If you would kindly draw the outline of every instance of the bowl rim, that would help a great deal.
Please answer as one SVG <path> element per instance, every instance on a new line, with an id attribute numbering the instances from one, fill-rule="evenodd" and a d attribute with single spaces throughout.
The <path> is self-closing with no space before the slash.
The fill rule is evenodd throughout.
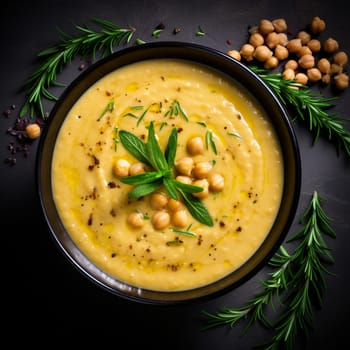
<path id="1" fill-rule="evenodd" d="M 95 62 L 77 76 L 64 90 L 53 107 L 51 111 L 39 141 L 36 159 L 36 186 L 41 208 L 52 237 L 54 241 L 63 254 L 83 275 L 102 288 L 122 298 L 143 303 L 154 304 L 175 304 L 206 300 L 223 295 L 241 285 L 259 272 L 276 252 L 289 231 L 295 216 L 299 200 L 301 187 L 301 166 L 300 153 L 297 138 L 287 110 L 268 85 L 254 72 L 246 65 L 236 60 L 219 50 L 203 45 L 186 42 L 174 41 L 159 41 L 123 48 Z M 65 230 L 55 207 L 52 196 L 50 172 L 54 141 L 68 111 L 77 99 L 95 82 L 113 70 L 129 64 L 155 58 L 178 58 L 203 64 L 222 73 L 226 74 L 252 93 L 254 97 L 256 93 L 265 98 L 262 102 L 264 109 L 272 108 L 274 112 L 274 128 L 277 121 L 279 130 L 283 132 L 280 142 L 282 148 L 283 158 L 289 162 L 284 161 L 284 176 L 288 188 L 284 185 L 282 197 L 286 202 L 281 204 L 274 224 L 264 241 L 254 254 L 239 268 L 215 282 L 197 288 L 181 291 L 155 291 L 129 285 L 109 276 L 96 266 L 91 263 L 74 243 Z M 267 247 L 272 232 L 277 231 L 277 225 L 280 229 L 274 235 L 272 243 Z M 240 278 L 234 279 L 229 277 L 237 273 Z M 256 256 L 263 252 L 261 258 Z"/>

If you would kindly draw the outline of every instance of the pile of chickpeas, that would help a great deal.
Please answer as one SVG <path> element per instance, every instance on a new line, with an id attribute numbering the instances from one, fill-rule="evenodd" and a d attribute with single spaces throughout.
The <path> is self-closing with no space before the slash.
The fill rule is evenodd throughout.
<path id="1" fill-rule="evenodd" d="M 186 146 L 188 155 L 176 161 L 175 166 L 175 179 L 183 183 L 200 187 L 204 190 L 200 192 L 193 193 L 193 196 L 202 199 L 208 196 L 210 192 L 221 192 L 224 188 L 224 177 L 220 174 L 213 171 L 213 163 L 210 161 L 200 161 L 196 162 L 194 158 L 195 156 L 203 153 L 205 147 L 202 137 L 196 136 L 188 140 Z M 172 225 L 179 228 L 183 228 L 188 226 L 189 219 L 187 210 L 182 202 L 169 197 L 165 191 L 158 191 L 149 195 L 149 200 L 150 206 L 154 211 L 151 217 L 151 223 L 156 230 L 160 230 Z M 136 175 L 144 172 L 148 170 L 146 165 L 138 162 L 130 164 L 126 159 L 117 159 L 114 165 L 113 170 L 115 176 L 120 177 Z M 140 212 L 133 212 L 129 214 L 127 221 L 133 228 L 141 228 L 145 223 L 144 214 Z"/>
<path id="2" fill-rule="evenodd" d="M 312 18 L 305 30 L 300 30 L 294 38 L 289 38 L 287 34 L 287 24 L 285 19 L 281 18 L 273 20 L 263 19 L 255 26 L 249 29 L 249 35 L 248 42 L 242 45 L 240 50 L 231 50 L 226 53 L 239 61 L 243 60 L 247 62 L 254 61 L 261 64 L 266 69 L 276 69 L 283 61 L 282 70 L 282 75 L 283 79 L 294 80 L 299 83 L 305 85 L 320 82 L 324 84 L 333 83 L 338 90 L 343 90 L 347 88 L 349 84 L 349 76 L 345 69 L 348 59 L 347 54 L 339 49 L 339 43 L 334 38 L 330 37 L 321 42 L 318 35 L 325 30 L 326 24 L 324 20 L 317 16 Z"/>

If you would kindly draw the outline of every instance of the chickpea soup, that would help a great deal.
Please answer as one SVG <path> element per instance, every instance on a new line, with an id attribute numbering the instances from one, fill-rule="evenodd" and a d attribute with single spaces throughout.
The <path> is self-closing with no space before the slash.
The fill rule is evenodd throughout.
<path id="1" fill-rule="evenodd" d="M 82 252 L 107 274 L 136 287 L 165 291 L 187 290 L 214 282 L 238 268 L 254 254 L 267 236 L 279 209 L 283 188 L 283 162 L 280 145 L 266 113 L 252 96 L 228 77 L 204 65 L 180 59 L 152 59 L 131 64 L 118 69 L 98 81 L 83 94 L 69 112 L 61 128 L 56 142 L 52 166 L 52 183 L 55 203 L 62 221 L 72 239 Z"/>

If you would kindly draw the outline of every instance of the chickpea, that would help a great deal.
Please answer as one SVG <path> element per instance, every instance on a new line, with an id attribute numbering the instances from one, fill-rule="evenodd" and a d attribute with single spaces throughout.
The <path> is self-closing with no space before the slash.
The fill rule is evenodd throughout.
<path id="1" fill-rule="evenodd" d="M 254 56 L 258 61 L 263 62 L 264 62 L 269 59 L 272 55 L 272 51 L 265 45 L 261 45 L 261 46 L 256 47 L 254 54 Z"/>
<path id="2" fill-rule="evenodd" d="M 340 52 L 335 53 L 333 57 L 333 63 L 337 64 L 341 66 L 343 66 L 348 62 L 348 58 L 347 54 L 343 51 L 338 51 Z"/>
<path id="3" fill-rule="evenodd" d="M 342 66 L 338 64 L 332 63 L 330 67 L 329 73 L 331 76 L 337 74 L 342 73 L 343 69 L 343 67 Z"/>
<path id="4" fill-rule="evenodd" d="M 280 18 L 273 20 L 272 23 L 274 27 L 274 29 L 277 33 L 281 33 L 286 31 L 287 29 L 287 25 L 286 20 L 282 18 Z"/>
<path id="5" fill-rule="evenodd" d="M 198 179 L 202 179 L 206 178 L 212 169 L 212 167 L 213 167 L 211 163 L 207 161 L 203 161 L 205 162 L 200 162 L 196 164 L 195 165 L 193 171 L 194 176 Z"/>
<path id="6" fill-rule="evenodd" d="M 264 44 L 264 37 L 259 33 L 252 33 L 254 34 L 250 35 L 249 40 L 248 42 L 254 47 L 256 47 Z"/>
<path id="7" fill-rule="evenodd" d="M 193 184 L 195 186 L 202 187 L 204 191 L 198 192 L 193 193 L 193 197 L 194 196 L 201 199 L 207 197 L 209 193 L 209 184 L 207 179 L 200 179 L 193 181 L 192 185 Z"/>
<path id="8" fill-rule="evenodd" d="M 299 66 L 304 69 L 309 69 L 313 67 L 314 67 L 315 63 L 315 59 L 313 55 L 307 54 L 303 56 L 298 60 L 298 62 Z"/>
<path id="9" fill-rule="evenodd" d="M 337 89 L 342 90 L 346 89 L 348 87 L 349 83 L 349 76 L 346 74 L 344 73 L 340 73 L 336 75 L 335 74 L 334 79 L 335 85 Z"/>
<path id="10" fill-rule="evenodd" d="M 264 68 L 267 69 L 272 69 L 277 67 L 279 63 L 279 59 L 275 56 L 270 57 L 268 60 L 267 59 L 264 63 Z"/>
<path id="11" fill-rule="evenodd" d="M 305 85 L 308 83 L 308 79 L 309 79 L 307 75 L 307 74 L 300 72 L 298 72 L 295 76 L 295 81 L 300 84 Z"/>
<path id="12" fill-rule="evenodd" d="M 175 212 L 174 212 L 171 219 L 174 226 L 179 227 L 186 227 L 188 223 L 188 216 L 186 210 L 179 210 Z"/>
<path id="13" fill-rule="evenodd" d="M 321 58 L 317 63 L 317 67 L 321 72 L 322 73 L 327 74 L 325 73 L 329 73 L 330 69 L 330 64 L 329 60 L 325 58 Z"/>
<path id="14" fill-rule="evenodd" d="M 241 47 L 240 52 L 241 56 L 247 61 L 249 61 L 253 60 L 254 57 L 253 56 L 255 49 L 251 44 L 245 44 Z"/>
<path id="15" fill-rule="evenodd" d="M 160 210 L 154 213 L 151 220 L 153 226 L 156 230 L 160 230 L 165 228 L 166 227 L 170 224 L 170 216 L 168 212 Z"/>
<path id="16" fill-rule="evenodd" d="M 189 157 L 187 157 L 180 159 L 177 163 L 176 161 L 175 167 L 179 174 L 189 176 L 191 175 L 194 165 L 194 163 L 193 158 Z"/>
<path id="17" fill-rule="evenodd" d="M 284 68 L 285 69 L 289 69 L 296 70 L 298 68 L 298 64 L 297 61 L 290 59 L 292 60 L 288 60 L 285 65 Z"/>
<path id="18" fill-rule="evenodd" d="M 287 46 L 289 39 L 288 41 L 288 37 L 287 34 L 283 33 L 278 33 L 279 40 L 279 44 L 283 46 Z"/>
<path id="19" fill-rule="evenodd" d="M 331 78 L 330 74 L 326 73 L 327 74 L 323 74 L 322 79 L 321 77 L 322 83 L 327 84 L 329 84 L 331 79 Z"/>
<path id="20" fill-rule="evenodd" d="M 36 123 L 30 123 L 32 124 L 28 124 L 25 129 L 27 136 L 31 139 L 35 139 L 39 137 L 41 133 L 41 129 L 39 125 Z"/>
<path id="21" fill-rule="evenodd" d="M 123 159 L 117 159 L 115 163 L 114 164 L 113 170 L 114 174 L 118 177 L 124 177 L 129 175 L 130 164 L 127 160 Z"/>
<path id="22" fill-rule="evenodd" d="M 311 49 L 307 46 L 302 46 L 300 50 L 296 53 L 299 58 L 305 55 L 312 55 L 312 53 Z"/>
<path id="23" fill-rule="evenodd" d="M 241 55 L 239 51 L 237 50 L 229 50 L 227 53 L 229 56 L 239 61 L 241 61 Z"/>
<path id="24" fill-rule="evenodd" d="M 301 48 L 302 46 L 301 39 L 299 38 L 294 38 L 296 39 L 291 39 L 286 46 L 290 53 L 294 53 L 298 52 Z"/>
<path id="25" fill-rule="evenodd" d="M 139 212 L 133 212 L 129 214 L 127 220 L 128 224 L 135 228 L 139 228 L 143 226 L 144 224 L 145 223 L 143 214 Z"/>
<path id="26" fill-rule="evenodd" d="M 275 29 L 274 25 L 273 24 L 270 20 L 265 19 L 261 19 L 258 25 L 259 34 L 260 32 L 262 35 L 266 35 L 274 31 Z"/>
<path id="27" fill-rule="evenodd" d="M 191 178 L 187 176 L 186 176 L 178 175 L 180 176 L 176 176 L 176 180 L 177 180 L 185 184 L 191 184 L 192 182 Z"/>
<path id="28" fill-rule="evenodd" d="M 329 38 L 325 40 L 322 46 L 323 50 L 328 53 L 332 53 L 338 50 L 339 46 L 338 42 L 334 39 L 333 38 Z"/>
<path id="29" fill-rule="evenodd" d="M 322 79 L 322 75 L 321 71 L 317 68 L 309 68 L 311 69 L 307 69 L 307 75 L 309 79 L 310 82 L 316 82 Z"/>
<path id="30" fill-rule="evenodd" d="M 289 52 L 287 48 L 286 47 L 279 44 L 278 44 L 275 49 L 275 53 L 274 53 L 276 58 L 281 61 L 287 59 L 289 55 Z"/>
<path id="31" fill-rule="evenodd" d="M 248 30 L 249 34 L 253 34 L 260 31 L 259 30 L 259 29 L 257 25 L 253 26 L 251 26 Z"/>
<path id="32" fill-rule="evenodd" d="M 168 202 L 167 207 L 173 212 L 183 209 L 183 204 L 179 201 L 172 198 L 170 198 Z"/>
<path id="33" fill-rule="evenodd" d="M 132 176 L 146 172 L 145 171 L 145 164 L 141 163 L 134 163 L 130 165 L 129 171 L 129 175 Z"/>
<path id="34" fill-rule="evenodd" d="M 321 42 L 319 40 L 315 39 L 311 39 L 307 44 L 307 48 L 308 46 L 313 53 L 318 53 L 321 49 Z"/>
<path id="35" fill-rule="evenodd" d="M 211 174 L 208 179 L 209 185 L 209 190 L 216 192 L 221 191 L 224 189 L 224 178 L 221 174 L 215 173 Z"/>
<path id="36" fill-rule="evenodd" d="M 195 155 L 200 154 L 202 153 L 204 149 L 204 145 L 203 141 L 201 137 L 194 137 L 187 141 L 187 150 L 191 155 Z"/>
<path id="37" fill-rule="evenodd" d="M 302 45 L 306 45 L 311 39 L 311 35 L 308 32 L 304 31 L 300 31 L 299 33 L 298 31 L 297 38 L 300 38 Z"/>
<path id="38" fill-rule="evenodd" d="M 168 197 L 163 193 L 159 192 L 154 192 L 156 193 L 152 193 L 150 197 L 150 204 L 153 209 L 158 209 L 158 210 L 163 208 L 167 205 L 168 201 Z"/>
<path id="39" fill-rule="evenodd" d="M 318 16 L 314 16 L 316 17 L 313 17 L 310 24 L 310 29 L 313 34 L 319 33 L 326 29 L 326 25 L 325 21 Z"/>
<path id="40" fill-rule="evenodd" d="M 282 74 L 282 78 L 285 80 L 293 80 L 295 77 L 295 71 L 293 70 L 294 69 L 288 68 L 284 70 Z"/>
<path id="41" fill-rule="evenodd" d="M 276 32 L 272 32 L 268 34 L 265 39 L 265 44 L 271 49 L 275 48 L 280 42 L 280 38 L 278 34 Z"/>

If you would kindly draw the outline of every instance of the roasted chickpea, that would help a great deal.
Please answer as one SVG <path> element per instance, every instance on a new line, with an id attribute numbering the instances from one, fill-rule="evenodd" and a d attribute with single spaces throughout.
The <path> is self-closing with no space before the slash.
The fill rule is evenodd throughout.
<path id="1" fill-rule="evenodd" d="M 279 44 L 283 46 L 286 46 L 287 45 L 289 40 L 288 41 L 288 37 L 286 33 L 278 33 L 279 40 Z"/>
<path id="2" fill-rule="evenodd" d="M 208 178 L 209 186 L 209 190 L 216 192 L 222 191 L 224 188 L 224 177 L 220 174 L 216 173 L 212 173 Z"/>
<path id="3" fill-rule="evenodd" d="M 274 27 L 274 29 L 277 33 L 281 33 L 286 31 L 287 29 L 287 24 L 286 20 L 282 18 L 280 18 L 273 20 L 272 23 Z"/>
<path id="4" fill-rule="evenodd" d="M 255 47 L 250 44 L 245 44 L 241 47 L 240 52 L 241 56 L 247 61 L 249 61 L 253 60 L 254 56 Z"/>
<path id="5" fill-rule="evenodd" d="M 295 71 L 293 70 L 294 69 L 288 68 L 284 70 L 282 74 L 282 78 L 285 80 L 293 80 L 295 77 Z"/>
<path id="6" fill-rule="evenodd" d="M 321 58 L 317 63 L 317 67 L 321 72 L 322 73 L 327 74 L 325 73 L 329 73 L 330 69 L 330 65 L 331 65 L 328 59 L 324 58 Z"/>
<path id="7" fill-rule="evenodd" d="M 143 213 L 138 212 L 133 212 L 129 214 L 127 220 L 128 224 L 135 228 L 139 228 L 143 226 L 145 222 Z"/>
<path id="8" fill-rule="evenodd" d="M 271 49 L 275 48 L 279 43 L 280 45 L 280 39 L 279 35 L 275 32 L 272 32 L 268 34 L 265 39 L 265 44 Z"/>
<path id="9" fill-rule="evenodd" d="M 241 55 L 239 51 L 237 50 L 229 50 L 227 53 L 229 56 L 239 61 L 241 61 Z"/>
<path id="10" fill-rule="evenodd" d="M 198 198 L 202 198 L 200 199 L 207 197 L 209 192 L 209 184 L 207 179 L 199 179 L 192 182 L 194 183 L 191 183 L 195 186 L 202 187 L 203 189 L 203 191 L 199 192 L 192 193 L 194 194 L 192 195 Z"/>
<path id="11" fill-rule="evenodd" d="M 129 171 L 129 175 L 132 176 L 146 172 L 145 171 L 145 164 L 141 163 L 134 163 L 130 165 Z"/>
<path id="12" fill-rule="evenodd" d="M 313 55 L 307 54 L 299 58 L 298 63 L 301 68 L 305 69 L 309 69 L 313 67 L 314 67 L 315 63 L 315 59 Z"/>
<path id="13" fill-rule="evenodd" d="M 343 69 L 344 68 L 340 65 L 335 63 L 332 63 L 330 67 L 329 73 L 331 76 L 337 74 L 342 73 Z"/>
<path id="14" fill-rule="evenodd" d="M 174 226 L 179 227 L 186 227 L 188 223 L 188 216 L 186 210 L 178 210 L 172 214 L 171 220 Z"/>
<path id="15" fill-rule="evenodd" d="M 311 39 L 311 35 L 307 32 L 303 30 L 297 33 L 297 39 L 298 37 L 301 41 L 302 45 L 306 45 Z"/>
<path id="16" fill-rule="evenodd" d="M 277 59 L 281 61 L 287 59 L 289 55 L 289 51 L 288 50 L 285 46 L 278 44 L 275 49 L 275 50 L 274 54 Z"/>
<path id="17" fill-rule="evenodd" d="M 150 195 L 150 204 L 153 209 L 160 209 L 164 208 L 167 205 L 168 201 L 168 197 L 163 193 L 159 192 L 155 192 Z"/>
<path id="18" fill-rule="evenodd" d="M 176 200 L 172 198 L 170 198 L 168 202 L 167 207 L 173 212 L 183 209 L 183 204 L 178 200 Z"/>
<path id="19" fill-rule="evenodd" d="M 343 51 L 338 51 L 340 52 L 335 53 L 333 57 L 333 63 L 337 64 L 341 66 L 343 66 L 348 62 L 348 58 L 347 54 Z"/>
<path id="20" fill-rule="evenodd" d="M 300 84 L 305 85 L 308 83 L 308 78 L 307 74 L 300 72 L 298 72 L 295 76 L 295 81 Z"/>
<path id="21" fill-rule="evenodd" d="M 326 25 L 325 21 L 318 16 L 314 16 L 316 17 L 313 17 L 310 24 L 310 29 L 313 34 L 319 33 L 326 29 Z"/>
<path id="22" fill-rule="evenodd" d="M 309 68 L 311 69 L 307 69 L 307 75 L 309 79 L 310 82 L 316 82 L 322 79 L 322 75 L 321 71 L 317 68 Z"/>
<path id="23" fill-rule="evenodd" d="M 312 53 L 311 49 L 307 46 L 302 46 L 300 50 L 296 53 L 297 57 L 299 57 L 299 58 L 303 56 L 309 54 L 307 55 L 312 55 Z"/>
<path id="24" fill-rule="evenodd" d="M 187 151 L 192 155 L 197 155 L 202 153 L 204 149 L 204 144 L 202 138 L 198 136 L 199 137 L 194 137 L 187 141 Z"/>
<path id="25" fill-rule="evenodd" d="M 275 56 L 271 56 L 269 59 L 264 62 L 264 68 L 267 69 L 272 69 L 277 67 L 279 63 L 279 59 Z"/>
<path id="26" fill-rule="evenodd" d="M 153 226 L 156 230 L 160 230 L 166 228 L 170 223 L 170 216 L 168 212 L 161 210 L 159 210 L 154 213 L 151 220 Z"/>
<path id="27" fill-rule="evenodd" d="M 250 44 L 254 47 L 256 47 L 264 44 L 264 37 L 259 33 L 253 33 L 249 38 L 249 44 Z"/>
<path id="28" fill-rule="evenodd" d="M 348 87 L 349 83 L 349 76 L 346 74 L 344 73 L 340 73 L 336 75 L 335 74 L 334 79 L 335 85 L 337 89 L 342 90 L 346 89 Z"/>
<path id="29" fill-rule="evenodd" d="M 264 62 L 269 59 L 272 55 L 273 54 L 271 50 L 265 45 L 262 45 L 255 48 L 254 56 L 258 61 L 263 62 Z"/>
<path id="30" fill-rule="evenodd" d="M 322 83 L 327 84 L 329 84 L 331 80 L 331 77 L 329 73 L 325 73 L 327 74 L 323 74 L 322 79 L 321 77 Z"/>
<path id="31" fill-rule="evenodd" d="M 318 53 L 321 49 L 321 42 L 319 40 L 315 39 L 311 39 L 307 44 L 307 48 L 308 46 L 313 53 Z"/>
<path id="32" fill-rule="evenodd" d="M 124 177 L 129 175 L 130 164 L 127 160 L 123 159 L 117 159 L 113 167 L 113 171 L 116 177 Z"/>
<path id="33" fill-rule="evenodd" d="M 266 35 L 274 31 L 275 29 L 274 25 L 273 24 L 270 20 L 266 19 L 261 19 L 258 25 L 259 34 L 260 32 L 262 35 Z"/>
<path id="34" fill-rule="evenodd" d="M 325 40 L 322 46 L 323 50 L 328 53 L 333 53 L 338 50 L 339 46 L 338 42 L 334 39 L 333 38 L 329 38 Z"/>
<path id="35" fill-rule="evenodd" d="M 294 60 L 290 59 L 292 60 L 288 60 L 285 65 L 284 68 L 285 69 L 289 69 L 296 70 L 298 67 L 298 62 Z"/>
<path id="36" fill-rule="evenodd" d="M 39 125 L 36 123 L 30 123 L 32 124 L 28 124 L 25 129 L 27 136 L 31 139 L 35 139 L 39 137 L 41 133 L 41 129 Z"/>
<path id="37" fill-rule="evenodd" d="M 288 43 L 287 46 L 286 46 L 290 53 L 294 53 L 298 52 L 301 48 L 302 46 L 301 39 L 299 38 L 293 38 L 295 39 L 291 39 Z"/>
<path id="38" fill-rule="evenodd" d="M 192 172 L 194 165 L 194 163 L 193 158 L 189 157 L 184 157 L 176 162 L 175 167 L 178 173 L 182 175 L 190 176 Z"/>
<path id="39" fill-rule="evenodd" d="M 203 161 L 205 162 L 200 162 L 195 164 L 193 171 L 195 178 L 199 179 L 203 179 L 207 177 L 212 169 L 212 163 L 211 163 L 207 161 Z"/>

